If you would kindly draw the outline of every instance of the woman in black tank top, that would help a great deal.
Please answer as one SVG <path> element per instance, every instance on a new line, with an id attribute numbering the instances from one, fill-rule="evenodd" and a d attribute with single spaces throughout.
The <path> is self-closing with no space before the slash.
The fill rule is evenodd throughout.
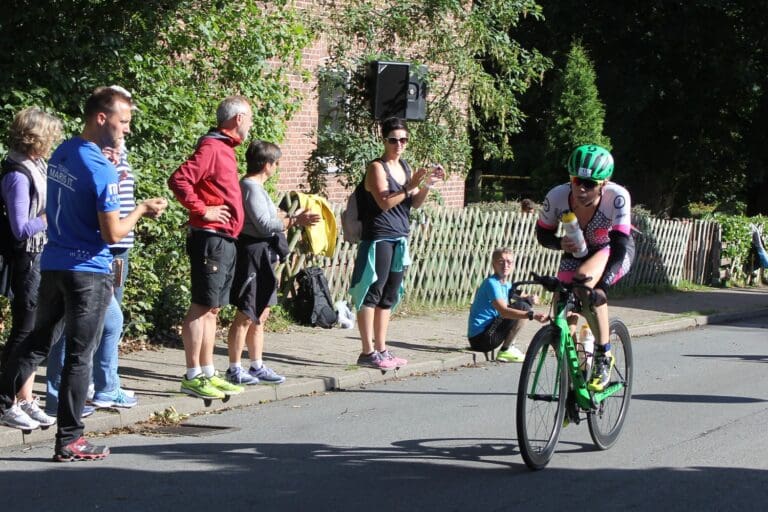
<path id="1" fill-rule="evenodd" d="M 366 170 L 361 215 L 363 225 L 362 240 L 359 246 L 351 286 L 353 290 L 369 283 L 361 283 L 371 270 L 375 270 L 376 280 L 369 284 L 361 305 L 357 300 L 357 321 L 363 347 L 357 364 L 387 370 L 405 365 L 408 361 L 396 357 L 387 349 L 386 342 L 389 321 L 392 307 L 398 300 L 405 270 L 400 268 L 404 248 L 407 254 L 407 239 L 410 229 L 410 208 L 419 208 L 425 201 L 433 184 L 444 177 L 443 167 L 437 165 L 430 169 L 420 168 L 413 173 L 403 156 L 408 140 L 408 132 L 405 120 L 390 118 L 381 123 L 384 146 L 384 154 L 369 164 Z M 375 251 L 375 268 L 368 268 L 370 251 Z"/>

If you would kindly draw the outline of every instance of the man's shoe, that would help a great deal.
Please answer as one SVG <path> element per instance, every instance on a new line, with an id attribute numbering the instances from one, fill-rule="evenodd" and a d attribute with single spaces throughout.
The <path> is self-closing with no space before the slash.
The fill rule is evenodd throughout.
<path id="1" fill-rule="evenodd" d="M 118 389 L 117 395 L 114 399 L 106 398 L 100 398 L 96 396 L 91 400 L 91 404 L 97 408 L 126 408 L 126 409 L 135 407 L 138 403 L 137 399 L 124 393 L 122 389 Z"/>
<path id="2" fill-rule="evenodd" d="M 389 370 L 397 367 L 395 361 L 389 359 L 385 359 L 379 352 L 375 351 L 369 355 L 361 354 L 357 361 L 358 366 L 363 366 L 380 369 L 381 370 Z"/>
<path id="3" fill-rule="evenodd" d="M 256 379 L 258 383 L 265 384 L 280 384 L 285 382 L 286 378 L 276 373 L 271 369 L 263 365 L 262 367 L 257 369 L 250 367 L 248 371 L 249 375 Z"/>
<path id="4" fill-rule="evenodd" d="M 213 376 L 208 378 L 211 384 L 226 395 L 233 395 L 242 393 L 246 389 L 242 386 L 231 383 L 224 379 L 219 376 L 217 371 Z"/>
<path id="5" fill-rule="evenodd" d="M 40 423 L 36 420 L 31 418 L 18 404 L 15 404 L 0 415 L 0 423 L 9 427 L 24 430 L 32 430 L 40 427 Z"/>
<path id="6" fill-rule="evenodd" d="M 383 359 L 394 362 L 397 368 L 407 365 L 408 361 L 406 359 L 397 357 L 389 350 L 385 350 L 379 353 Z"/>
<path id="7" fill-rule="evenodd" d="M 251 375 L 250 371 L 247 371 L 240 366 L 236 368 L 230 368 L 226 371 L 225 376 L 227 380 L 231 383 L 238 385 L 251 385 L 259 383 L 259 379 Z"/>
<path id="8" fill-rule="evenodd" d="M 94 445 L 89 442 L 82 436 L 75 441 L 61 448 L 56 448 L 53 460 L 59 462 L 69 462 L 77 460 L 91 460 L 102 459 L 109 455 L 110 451 L 108 447 L 99 445 Z"/>
<path id="9" fill-rule="evenodd" d="M 182 378 L 180 392 L 200 398 L 221 399 L 225 397 L 225 394 L 211 383 L 209 379 L 202 374 L 200 374 L 191 379 L 187 379 L 186 376 Z"/>
<path id="10" fill-rule="evenodd" d="M 499 351 L 496 357 L 496 361 L 507 362 L 523 362 L 526 355 L 515 346 L 511 346 L 504 350 Z"/>
<path id="11" fill-rule="evenodd" d="M 592 378 L 588 385 L 588 389 L 592 391 L 603 391 L 610 381 L 611 374 L 615 361 L 613 355 L 601 353 L 603 354 L 596 354 L 594 358 L 594 362 Z"/>
<path id="12" fill-rule="evenodd" d="M 32 419 L 38 422 L 41 427 L 50 427 L 56 423 L 56 415 L 50 416 L 43 411 L 39 406 L 39 398 L 35 396 L 31 401 L 21 400 L 18 404 L 21 409 Z"/>

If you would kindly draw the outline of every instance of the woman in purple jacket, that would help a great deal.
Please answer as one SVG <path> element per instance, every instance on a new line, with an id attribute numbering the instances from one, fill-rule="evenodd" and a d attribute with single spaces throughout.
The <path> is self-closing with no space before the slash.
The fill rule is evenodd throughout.
<path id="1" fill-rule="evenodd" d="M 40 256 L 47 240 L 46 233 L 47 221 L 45 217 L 47 168 L 46 160 L 50 155 L 53 147 L 62 137 L 62 125 L 60 120 L 36 107 L 29 107 L 17 113 L 10 128 L 9 153 L 1 162 L 0 191 L 7 213 L 13 240 L 10 256 L 12 269 L 11 286 L 13 297 L 11 302 L 12 326 L 8 339 L 0 357 L 0 371 L 5 371 L 5 365 L 13 348 L 30 333 L 34 326 L 40 278 Z M 17 428 L 53 425 L 56 420 L 43 412 L 38 405 L 38 399 L 32 395 L 33 375 L 22 386 L 17 394 L 18 406 L 13 408 L 14 416 L 3 415 L 3 423 L 15 422 L 12 426 Z"/>

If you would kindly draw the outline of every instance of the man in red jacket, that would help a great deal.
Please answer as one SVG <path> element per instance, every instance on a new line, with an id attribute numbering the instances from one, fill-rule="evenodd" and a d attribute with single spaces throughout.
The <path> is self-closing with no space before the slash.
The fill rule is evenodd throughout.
<path id="1" fill-rule="evenodd" d="M 243 226 L 244 216 L 237 164 L 234 148 L 245 140 L 252 125 L 252 111 L 247 97 L 231 96 L 221 102 L 217 110 L 217 127 L 199 139 L 195 152 L 169 177 L 168 184 L 178 200 L 189 212 L 189 230 L 186 249 L 190 258 L 191 274 L 191 304 L 182 324 L 182 334 L 186 359 L 186 373 L 181 382 L 181 391 L 189 395 L 210 399 L 243 392 L 244 388 L 230 383 L 218 375 L 214 368 L 213 355 L 218 312 L 222 306 L 227 305 L 235 267 L 236 249 L 235 241 Z"/>

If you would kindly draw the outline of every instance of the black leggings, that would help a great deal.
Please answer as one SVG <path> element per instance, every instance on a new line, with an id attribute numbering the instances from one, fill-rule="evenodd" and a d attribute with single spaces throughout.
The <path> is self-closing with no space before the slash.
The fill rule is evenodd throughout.
<path id="1" fill-rule="evenodd" d="M 377 241 L 375 251 L 375 269 L 378 279 L 370 287 L 367 294 L 364 299 L 363 306 L 370 307 L 378 307 L 382 309 L 390 309 L 396 301 L 398 297 L 398 293 L 404 277 L 404 272 L 391 272 L 394 253 L 398 241 Z"/>

